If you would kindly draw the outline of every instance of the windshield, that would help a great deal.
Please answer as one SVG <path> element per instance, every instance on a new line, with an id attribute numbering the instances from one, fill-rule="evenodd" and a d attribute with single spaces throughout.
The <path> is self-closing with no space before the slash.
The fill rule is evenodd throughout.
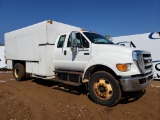
<path id="1" fill-rule="evenodd" d="M 103 36 L 99 34 L 87 32 L 83 32 L 83 33 L 92 43 L 97 44 L 115 44 Z"/>

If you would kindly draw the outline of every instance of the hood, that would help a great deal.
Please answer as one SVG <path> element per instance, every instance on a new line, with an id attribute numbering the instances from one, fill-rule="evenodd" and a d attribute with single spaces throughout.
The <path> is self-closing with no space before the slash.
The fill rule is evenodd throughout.
<path id="1" fill-rule="evenodd" d="M 92 44 L 92 57 L 94 57 L 96 55 L 103 55 L 108 56 L 106 55 L 111 56 L 112 56 L 116 58 L 120 58 L 124 56 L 125 57 L 130 57 L 128 58 L 132 59 L 132 51 L 137 50 L 139 49 L 133 48 L 122 46 L 117 45 L 113 44 Z"/>

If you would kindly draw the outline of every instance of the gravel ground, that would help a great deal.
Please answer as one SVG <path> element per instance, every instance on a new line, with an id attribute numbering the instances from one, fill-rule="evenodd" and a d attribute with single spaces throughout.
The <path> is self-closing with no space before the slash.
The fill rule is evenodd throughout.
<path id="1" fill-rule="evenodd" d="M 135 120 L 160 120 L 160 81 L 153 81 L 152 85 L 146 88 L 146 90 L 137 92 L 129 93 L 125 93 L 120 102 L 116 106 L 112 107 L 108 107 L 99 105 L 93 102 L 83 89 L 83 87 L 73 87 L 60 84 L 51 81 L 38 79 L 33 79 L 25 81 L 19 82 L 15 81 L 11 73 L 0 73 L 0 120 L 33 120 L 31 119 L 38 120 L 51 120 L 55 119 L 60 120 L 107 120 L 105 119 L 112 120 L 130 120 L 128 119 Z"/>

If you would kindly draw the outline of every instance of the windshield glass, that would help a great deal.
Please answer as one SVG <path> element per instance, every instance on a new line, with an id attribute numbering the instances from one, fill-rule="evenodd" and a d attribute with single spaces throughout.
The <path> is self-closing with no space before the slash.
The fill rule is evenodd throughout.
<path id="1" fill-rule="evenodd" d="M 92 43 L 97 44 L 115 44 L 103 36 L 99 34 L 87 32 L 83 32 L 84 34 Z"/>

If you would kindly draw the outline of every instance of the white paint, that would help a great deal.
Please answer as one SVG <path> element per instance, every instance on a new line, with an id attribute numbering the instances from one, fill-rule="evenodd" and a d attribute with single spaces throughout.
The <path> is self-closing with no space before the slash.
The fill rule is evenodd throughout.
<path id="1" fill-rule="evenodd" d="M 0 46 L 0 68 L 3 68 L 7 65 L 5 64 L 4 51 L 5 47 L 4 46 Z"/>

